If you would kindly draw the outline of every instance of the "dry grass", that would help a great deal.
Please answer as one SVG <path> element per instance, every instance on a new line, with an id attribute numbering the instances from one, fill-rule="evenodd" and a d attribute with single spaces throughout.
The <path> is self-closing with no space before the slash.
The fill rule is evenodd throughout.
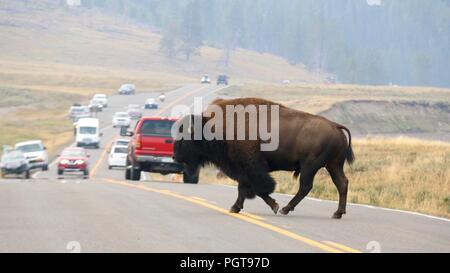
<path id="1" fill-rule="evenodd" d="M 350 181 L 348 197 L 349 202 L 373 205 L 385 207 L 408 210 L 450 218 L 450 167 L 450 144 L 436 141 L 427 141 L 401 137 L 393 139 L 376 138 L 355 140 L 354 147 L 356 160 L 353 166 L 346 166 L 346 173 Z M 309 196 L 325 199 L 338 200 L 338 193 L 326 170 L 321 170 L 316 177 L 313 189 Z M 293 194 L 297 192 L 299 185 L 298 181 L 292 181 L 291 174 L 284 172 L 277 172 L 273 174 L 277 182 L 277 192 Z M 215 177 L 216 171 L 209 167 L 202 174 L 203 179 L 215 183 L 236 184 L 228 179 L 219 180 Z"/>

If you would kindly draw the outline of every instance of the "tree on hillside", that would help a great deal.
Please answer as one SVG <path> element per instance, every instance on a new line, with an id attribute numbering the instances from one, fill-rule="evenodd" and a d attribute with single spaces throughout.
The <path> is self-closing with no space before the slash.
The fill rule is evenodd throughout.
<path id="1" fill-rule="evenodd" d="M 160 42 L 160 46 L 159 50 L 168 60 L 172 62 L 176 56 L 178 51 L 177 44 L 177 40 L 174 34 L 168 31 L 165 31 L 162 38 Z"/>
<path id="2" fill-rule="evenodd" d="M 185 55 L 186 61 L 190 61 L 192 55 L 196 54 L 200 48 L 202 44 L 202 32 L 200 12 L 201 6 L 198 0 L 194 0 L 189 2 L 186 7 L 183 16 L 180 28 L 180 33 L 179 37 L 182 43 L 179 50 Z"/>
<path id="3" fill-rule="evenodd" d="M 225 25 L 228 26 L 226 30 L 225 29 L 223 35 L 224 51 L 222 63 L 226 66 L 228 66 L 230 61 L 230 55 L 231 53 L 239 43 L 239 40 L 241 36 L 242 31 L 241 29 L 243 25 L 243 18 L 244 16 L 242 10 L 243 8 L 239 2 L 234 2 L 234 4 L 227 16 L 225 20 Z"/>

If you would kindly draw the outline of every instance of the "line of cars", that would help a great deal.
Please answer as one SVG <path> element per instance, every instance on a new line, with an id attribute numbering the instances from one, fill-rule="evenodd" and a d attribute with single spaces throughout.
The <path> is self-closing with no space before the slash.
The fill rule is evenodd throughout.
<path id="1" fill-rule="evenodd" d="M 228 76 L 224 74 L 221 74 L 217 76 L 216 84 L 219 85 L 227 85 L 229 84 L 228 79 L 229 81 L 229 77 Z M 201 79 L 201 83 L 204 84 L 211 84 L 211 79 L 208 74 L 205 74 Z"/>
<path id="2" fill-rule="evenodd" d="M 11 175 L 17 175 L 22 176 L 26 179 L 29 179 L 30 177 L 31 170 L 36 169 L 40 169 L 43 171 L 48 171 L 48 154 L 46 148 L 41 140 L 34 140 L 32 141 L 28 141 L 15 144 L 14 148 L 8 147 L 4 147 L 2 157 L 0 162 L 1 176 L 2 178 Z"/>

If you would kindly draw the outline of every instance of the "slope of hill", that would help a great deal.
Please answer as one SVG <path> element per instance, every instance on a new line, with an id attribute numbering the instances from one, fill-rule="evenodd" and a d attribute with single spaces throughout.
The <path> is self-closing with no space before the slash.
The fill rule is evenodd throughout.
<path id="1" fill-rule="evenodd" d="M 161 36 L 149 28 L 126 19 L 83 8 L 65 9 L 53 7 L 30 7 L 20 1 L 11 6 L 0 6 L 0 39 L 7 42 L 0 43 L 1 60 L 0 79 L 5 85 L 19 87 L 26 86 L 48 88 L 55 86 L 71 87 L 75 89 L 92 88 L 116 88 L 118 84 L 129 79 L 134 80 L 141 88 L 153 87 L 159 83 L 190 81 L 197 81 L 203 72 L 213 75 L 223 72 L 228 73 L 233 79 L 267 81 L 280 81 L 287 79 L 309 82 L 321 81 L 320 77 L 308 72 L 301 66 L 292 66 L 282 59 L 274 56 L 243 50 L 236 50 L 232 55 L 230 67 L 223 67 L 220 63 L 223 51 L 213 48 L 203 47 L 199 56 L 195 56 L 190 63 L 178 58 L 170 63 L 159 51 L 159 44 Z"/>

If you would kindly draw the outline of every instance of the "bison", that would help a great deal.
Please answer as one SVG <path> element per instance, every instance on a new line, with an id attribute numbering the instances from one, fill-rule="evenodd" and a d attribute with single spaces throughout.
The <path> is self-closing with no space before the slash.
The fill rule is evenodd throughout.
<path id="1" fill-rule="evenodd" d="M 239 213 L 243 208 L 245 199 L 252 199 L 256 196 L 261 198 L 268 204 L 275 214 L 279 211 L 279 204 L 269 195 L 273 193 L 276 183 L 269 173 L 275 171 L 291 171 L 300 182 L 299 191 L 285 207 L 281 209 L 280 213 L 285 215 L 294 210 L 301 200 L 307 196 L 313 186 L 313 181 L 316 174 L 321 168 L 325 167 L 329 173 L 339 193 L 339 202 L 337 211 L 333 214 L 333 218 L 340 219 L 346 212 L 346 207 L 348 180 L 344 172 L 344 165 L 346 160 L 351 164 L 354 160 L 354 156 L 351 143 L 351 133 L 347 128 L 323 117 L 292 109 L 271 101 L 257 98 L 240 98 L 231 100 L 218 99 L 213 101 L 201 115 L 188 115 L 179 122 L 178 133 L 184 132 L 183 128 L 188 125 L 187 135 L 192 137 L 178 137 L 174 144 L 174 159 L 185 165 L 186 171 L 194 173 L 206 164 L 213 164 L 229 177 L 238 182 L 238 196 L 236 201 L 229 211 L 233 213 Z M 235 125 L 232 131 L 236 134 L 236 119 L 239 112 L 246 111 L 244 107 L 251 106 L 278 107 L 278 118 L 279 142 L 276 149 L 268 151 L 261 150 L 261 145 L 268 141 L 261 139 L 259 133 L 256 139 L 247 139 L 252 122 L 249 117 L 248 113 L 244 113 L 246 126 L 245 139 L 241 140 L 225 138 L 225 133 L 230 124 Z M 224 138 L 207 139 L 203 136 L 199 139 L 194 139 L 194 134 L 199 130 L 204 130 L 208 123 L 219 116 L 207 112 L 212 106 L 223 110 L 223 123 L 213 121 L 212 132 L 219 132 L 219 126 L 223 126 L 222 131 Z M 243 106 L 231 116 L 225 114 L 228 106 Z M 273 114 L 269 114 L 268 123 L 274 118 Z M 257 127 L 264 125 L 258 120 Z M 348 142 L 346 137 L 343 131 L 348 134 Z"/>

